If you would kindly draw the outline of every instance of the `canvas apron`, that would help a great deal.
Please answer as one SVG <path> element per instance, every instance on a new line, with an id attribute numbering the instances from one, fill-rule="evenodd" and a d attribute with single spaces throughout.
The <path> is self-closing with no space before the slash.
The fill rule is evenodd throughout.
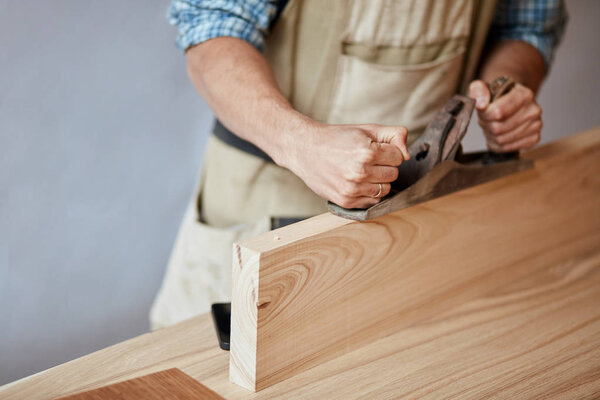
<path id="1" fill-rule="evenodd" d="M 291 0 L 268 36 L 265 55 L 274 71 L 279 87 L 297 110 L 317 120 L 329 123 L 372 123 L 407 126 L 410 141 L 415 140 L 433 116 L 454 93 L 465 88 L 475 71 L 494 9 L 494 1 L 460 0 Z M 211 137 L 208 143 L 202 176 L 196 198 L 188 207 L 168 264 L 166 275 L 151 312 L 152 329 L 164 327 L 209 310 L 211 303 L 230 301 L 232 243 L 270 229 L 270 217 L 309 217 L 326 211 L 325 203 L 291 172 L 272 163 L 243 152 Z"/>

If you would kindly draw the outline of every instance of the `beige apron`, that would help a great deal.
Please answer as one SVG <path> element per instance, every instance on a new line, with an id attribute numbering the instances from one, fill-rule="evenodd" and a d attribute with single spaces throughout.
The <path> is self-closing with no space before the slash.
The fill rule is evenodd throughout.
<path id="1" fill-rule="evenodd" d="M 459 0 L 291 0 L 268 37 L 265 55 L 274 71 L 279 87 L 297 110 L 317 120 L 332 123 L 372 123 L 407 126 L 410 141 L 416 139 L 436 111 L 458 90 L 464 90 L 475 70 L 493 13 L 495 1 Z M 302 181 L 289 171 L 229 146 L 212 137 L 208 144 L 197 200 L 190 203 L 175 244 L 161 289 L 151 311 L 152 329 L 170 325 L 197 314 L 209 311 L 211 302 L 229 301 L 231 297 L 231 258 L 233 242 L 270 229 L 270 217 L 299 217 L 315 215 L 325 211 L 325 201 L 316 196 Z"/>

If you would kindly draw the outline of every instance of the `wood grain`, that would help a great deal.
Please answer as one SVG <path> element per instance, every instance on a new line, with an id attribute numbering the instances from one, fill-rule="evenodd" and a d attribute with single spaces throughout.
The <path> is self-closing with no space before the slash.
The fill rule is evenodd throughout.
<path id="1" fill-rule="evenodd" d="M 402 330 L 302 372 L 256 393 L 252 393 L 228 381 L 229 354 L 219 349 L 210 315 L 206 314 L 156 332 L 145 334 L 4 386 L 0 388 L 0 400 L 51 399 L 97 388 L 170 368 L 178 368 L 227 399 L 388 399 L 419 398 L 428 399 L 451 398 L 471 399 L 494 398 L 533 399 L 548 398 L 571 399 L 600 399 L 600 247 L 600 232 L 591 233 L 580 232 L 529 257 L 524 257 L 494 272 L 485 281 L 495 277 L 507 283 L 482 291 L 481 295 L 451 306 Z M 540 148 L 529 154 L 539 160 L 550 162 L 563 154 L 595 149 L 600 143 L 600 128 Z M 553 213 L 576 214 L 584 192 L 574 191 L 569 206 L 554 208 Z M 583 186 L 598 188 L 598 175 L 586 175 Z M 440 210 L 436 202 L 428 202 L 419 212 Z M 596 172 L 600 159 L 588 159 L 586 168 Z M 467 197 L 486 188 L 474 188 L 459 195 Z M 597 220 L 597 212 L 574 218 L 576 223 L 584 217 Z M 554 196 L 550 195 L 543 201 L 554 203 Z M 515 257 L 508 253 L 502 260 L 510 260 Z M 289 238 L 280 236 L 284 246 Z M 542 237 L 548 233 L 540 228 Z"/>
<path id="2" fill-rule="evenodd" d="M 554 263 L 550 255 L 544 259 L 545 268 L 533 270 L 526 277 L 425 321 L 308 370 L 256 393 L 252 393 L 228 381 L 228 353 L 218 348 L 210 316 L 206 314 L 154 333 L 143 335 L 0 388 L 0 399 L 50 399 L 106 385 L 167 368 L 177 367 L 227 399 L 388 399 L 419 398 L 428 399 L 451 398 L 471 399 L 494 398 L 532 399 L 549 398 L 572 399 L 600 399 L 600 264 L 600 246 L 587 253 L 576 253 L 572 243 L 562 250 L 574 253 L 565 263 Z"/>
<path id="3" fill-rule="evenodd" d="M 162 371 L 84 392 L 64 397 L 58 400 L 136 400 L 140 399 L 149 400 L 223 400 L 223 398 L 214 392 L 190 377 L 177 368 L 173 368 L 168 370 Z"/>
<path id="4" fill-rule="evenodd" d="M 388 336 L 518 281 L 547 266 L 548 258 L 560 265 L 570 259 L 573 253 L 589 252 L 600 244 L 600 146 L 597 139 L 591 145 L 581 146 L 572 143 L 555 152 L 545 150 L 529 155 L 537 161 L 534 169 L 466 190 L 367 222 L 354 222 L 327 214 L 247 240 L 236 245 L 237 257 L 234 262 L 233 328 L 231 334 L 231 381 L 251 390 L 259 390 L 381 338 Z"/>

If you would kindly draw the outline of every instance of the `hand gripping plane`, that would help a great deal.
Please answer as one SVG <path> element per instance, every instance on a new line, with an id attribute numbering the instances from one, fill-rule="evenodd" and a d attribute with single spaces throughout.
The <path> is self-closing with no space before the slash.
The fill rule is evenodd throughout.
<path id="1" fill-rule="evenodd" d="M 331 213 L 350 219 L 364 221 L 369 220 L 433 199 L 473 186 L 532 168 L 534 164 L 533 160 L 521 159 L 518 151 L 507 153 L 496 153 L 488 151 L 462 154 L 460 143 L 467 130 L 475 104 L 474 100 L 466 96 L 456 95 L 449 100 L 428 125 L 422 135 L 408 148 L 412 158 L 399 166 L 399 177 L 391 185 L 391 192 L 378 203 L 366 209 L 347 209 L 330 202 L 327 207 Z M 499 77 L 490 84 L 491 102 L 508 92 L 514 87 L 515 83 L 511 78 Z"/>

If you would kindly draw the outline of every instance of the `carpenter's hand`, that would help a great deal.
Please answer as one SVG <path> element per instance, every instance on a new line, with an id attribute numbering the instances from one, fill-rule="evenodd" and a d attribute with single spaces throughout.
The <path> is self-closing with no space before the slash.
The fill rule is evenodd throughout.
<path id="1" fill-rule="evenodd" d="M 513 89 L 490 104 L 490 93 L 486 84 L 479 79 L 471 83 L 469 89 L 469 96 L 476 99 L 476 107 L 479 119 L 479 123 L 485 135 L 489 149 L 496 152 L 507 152 L 531 148 L 540 141 L 542 125 L 541 114 L 542 110 L 535 100 L 535 95 L 529 88 L 517 83 Z"/>
<path id="2" fill-rule="evenodd" d="M 375 204 L 390 191 L 390 183 L 397 179 L 398 173 L 397 167 L 405 160 L 410 158 L 406 145 L 407 130 L 403 127 L 394 127 L 375 125 L 330 125 L 315 123 L 304 132 L 290 150 L 291 160 L 284 164 L 297 175 L 318 195 L 345 208 L 365 208 Z"/>

